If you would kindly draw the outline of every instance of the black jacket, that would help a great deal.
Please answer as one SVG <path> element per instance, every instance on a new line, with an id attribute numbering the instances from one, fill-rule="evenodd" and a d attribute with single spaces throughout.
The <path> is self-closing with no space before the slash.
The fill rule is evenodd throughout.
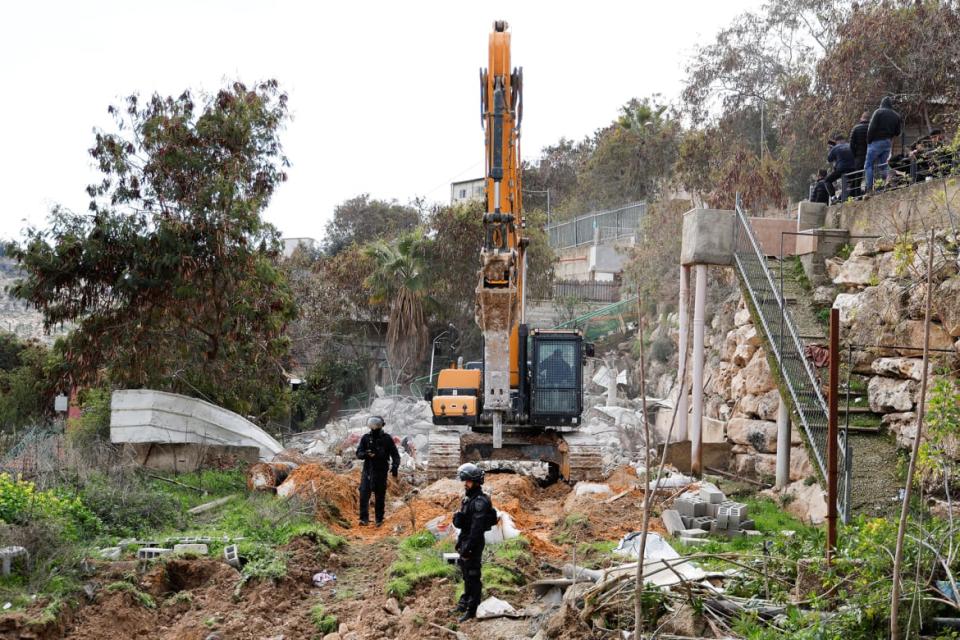
<path id="1" fill-rule="evenodd" d="M 857 169 L 862 169 L 865 161 L 867 148 L 867 135 L 870 121 L 862 120 L 855 125 L 851 131 L 849 141 L 850 147 L 855 159 L 859 165 Z"/>
<path id="2" fill-rule="evenodd" d="M 482 553 L 485 543 L 484 537 L 485 529 L 484 516 L 492 507 L 489 497 L 483 493 L 480 485 L 476 485 L 463 497 L 460 509 L 454 516 L 454 524 L 460 531 L 457 542 L 456 548 L 462 557 L 475 557 Z"/>
<path id="3" fill-rule="evenodd" d="M 854 171 L 856 163 L 854 155 L 849 144 L 845 142 L 834 145 L 831 149 L 828 155 L 827 160 L 833 164 L 835 170 L 845 172 Z"/>
<path id="4" fill-rule="evenodd" d="M 811 202 L 822 203 L 829 204 L 830 198 L 830 194 L 825 181 L 821 179 L 817 181 L 817 182 L 814 188 L 813 194 L 810 199 Z"/>
<path id="5" fill-rule="evenodd" d="M 868 127 L 867 138 L 868 144 L 877 140 L 892 139 L 901 134 L 902 126 L 902 120 L 900 116 L 892 107 L 892 103 L 890 97 L 885 97 L 881 102 L 880 107 L 873 113 Z"/>
<path id="6" fill-rule="evenodd" d="M 386 481 L 388 469 L 399 470 L 400 456 L 392 436 L 380 430 L 370 431 L 362 436 L 356 454 L 358 459 L 364 460 L 363 469 L 363 476 L 375 481 Z"/>

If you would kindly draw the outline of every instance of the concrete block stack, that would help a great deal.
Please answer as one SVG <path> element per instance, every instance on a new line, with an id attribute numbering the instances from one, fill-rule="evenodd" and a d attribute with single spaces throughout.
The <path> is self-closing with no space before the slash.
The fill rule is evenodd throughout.
<path id="1" fill-rule="evenodd" d="M 683 493 L 674 500 L 673 509 L 666 510 L 660 515 L 664 526 L 671 535 L 691 544 L 703 543 L 707 533 L 731 537 L 743 535 L 755 529 L 754 522 L 748 518 L 748 505 L 729 500 L 716 486 L 709 483 L 702 483 L 699 491 Z"/>

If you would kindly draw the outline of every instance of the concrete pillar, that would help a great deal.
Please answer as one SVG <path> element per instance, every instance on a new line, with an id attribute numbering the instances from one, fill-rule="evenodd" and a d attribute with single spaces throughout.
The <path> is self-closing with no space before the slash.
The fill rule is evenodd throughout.
<path id="1" fill-rule="evenodd" d="M 679 353 L 678 374 L 680 386 L 677 410 L 677 425 L 675 441 L 685 441 L 688 436 L 688 389 L 687 380 L 690 376 L 687 352 L 687 341 L 689 322 L 689 311 L 688 307 L 689 293 L 690 266 L 680 266 L 679 324 L 679 334 L 678 343 Z"/>
<path id="2" fill-rule="evenodd" d="M 791 422 L 787 404 L 781 393 L 777 418 L 777 424 L 778 430 L 776 456 L 776 487 L 783 488 L 789 483 L 790 479 L 791 429 Z"/>
<path id="3" fill-rule="evenodd" d="M 700 477 L 702 473 L 702 435 L 703 401 L 704 345 L 704 322 L 706 298 L 706 290 L 707 268 L 705 264 L 696 264 L 696 278 L 694 308 L 693 345 L 692 408 L 693 412 L 692 421 L 689 427 L 691 446 L 691 473 L 696 477 Z"/>

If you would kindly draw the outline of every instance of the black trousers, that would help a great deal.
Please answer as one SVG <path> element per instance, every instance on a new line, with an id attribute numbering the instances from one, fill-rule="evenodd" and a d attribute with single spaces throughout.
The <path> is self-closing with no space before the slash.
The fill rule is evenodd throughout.
<path id="1" fill-rule="evenodd" d="M 464 592 L 459 601 L 460 608 L 471 613 L 475 614 L 478 607 L 481 601 L 482 593 L 482 547 L 477 554 L 467 559 L 460 559 L 459 564 L 464 582 Z"/>
<path id="2" fill-rule="evenodd" d="M 375 498 L 375 517 L 377 522 L 382 522 L 384 518 L 387 481 L 386 474 L 382 479 L 375 476 L 364 475 L 361 480 L 360 489 L 360 520 L 364 522 L 369 522 L 369 503 L 372 493 Z"/>

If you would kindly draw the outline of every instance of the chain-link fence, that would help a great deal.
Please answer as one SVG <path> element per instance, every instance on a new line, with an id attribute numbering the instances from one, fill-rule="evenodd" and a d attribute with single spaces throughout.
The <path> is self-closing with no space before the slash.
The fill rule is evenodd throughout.
<path id="1" fill-rule="evenodd" d="M 768 267 L 765 254 L 760 248 L 746 215 L 737 202 L 734 256 L 737 271 L 761 322 L 769 346 L 777 361 L 782 382 L 789 392 L 796 411 L 813 451 L 815 460 L 824 478 L 827 478 L 828 407 L 821 391 L 821 384 L 814 368 L 805 355 L 805 347 L 791 315 Z M 847 443 L 846 432 L 839 433 L 838 477 L 838 512 L 846 523 L 850 517 L 850 483 L 852 464 L 852 451 Z"/>

